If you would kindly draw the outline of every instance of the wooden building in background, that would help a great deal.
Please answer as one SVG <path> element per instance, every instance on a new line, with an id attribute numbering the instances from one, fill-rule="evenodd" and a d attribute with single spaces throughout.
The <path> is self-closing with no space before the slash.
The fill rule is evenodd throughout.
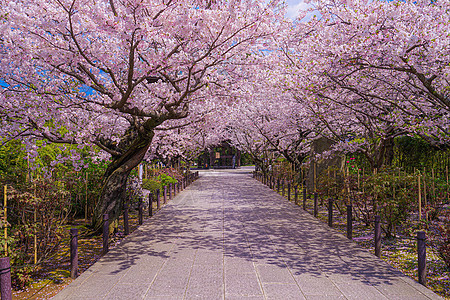
<path id="1" fill-rule="evenodd" d="M 233 147 L 227 142 L 222 142 L 221 144 L 215 147 L 210 148 L 205 151 L 199 156 L 197 160 L 197 164 L 198 168 L 207 169 L 229 169 L 240 168 L 241 164 L 241 151 Z"/>

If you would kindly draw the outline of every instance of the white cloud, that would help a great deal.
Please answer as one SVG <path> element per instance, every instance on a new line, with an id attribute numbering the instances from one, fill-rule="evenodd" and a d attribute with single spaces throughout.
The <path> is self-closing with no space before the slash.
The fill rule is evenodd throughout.
<path id="1" fill-rule="evenodd" d="M 292 1 L 288 1 L 288 6 L 287 10 L 286 17 L 293 19 L 295 19 L 298 15 L 300 10 L 305 10 L 311 7 L 311 5 L 304 2 L 304 0 L 290 0 Z"/>

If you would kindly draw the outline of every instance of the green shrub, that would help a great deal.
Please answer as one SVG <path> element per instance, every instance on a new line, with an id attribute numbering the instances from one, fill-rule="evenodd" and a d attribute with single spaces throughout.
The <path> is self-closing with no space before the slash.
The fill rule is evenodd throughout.
<path id="1" fill-rule="evenodd" d="M 154 179 L 144 179 L 143 181 L 142 188 L 150 191 L 154 192 L 158 189 L 161 189 L 161 182 Z"/>
<path id="2" fill-rule="evenodd" d="M 163 173 L 154 178 L 146 179 L 143 180 L 142 188 L 145 189 L 149 190 L 153 192 L 157 190 L 158 189 L 163 190 L 164 186 L 168 186 L 170 183 L 174 184 L 178 182 L 178 180 L 166 174 Z"/>

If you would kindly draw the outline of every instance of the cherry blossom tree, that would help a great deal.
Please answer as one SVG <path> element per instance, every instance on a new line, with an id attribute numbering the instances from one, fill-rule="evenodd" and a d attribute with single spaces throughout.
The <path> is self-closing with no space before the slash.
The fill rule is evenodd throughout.
<path id="1" fill-rule="evenodd" d="M 449 1 L 362 1 L 358 0 L 338 1 L 319 0 L 312 4 L 318 16 L 305 23 L 297 23 L 282 48 L 286 58 L 286 63 L 294 80 L 288 82 L 288 88 L 296 91 L 296 97 L 314 108 L 315 114 L 328 130 L 322 132 L 340 142 L 339 147 L 352 151 L 362 151 L 375 169 L 389 161 L 394 139 L 397 135 L 412 134 L 419 135 L 434 144 L 448 144 L 449 133 L 448 112 L 450 63 L 450 38 L 447 33 L 449 29 Z"/>
<path id="2" fill-rule="evenodd" d="M 261 167 L 263 172 L 267 173 L 274 159 L 283 156 L 298 169 L 309 151 L 309 142 L 321 129 L 310 121 L 310 113 L 306 106 L 295 99 L 290 91 L 282 84 L 285 66 L 281 63 L 279 52 L 275 42 L 271 49 L 258 54 L 254 54 L 255 58 L 247 62 L 246 68 L 237 71 L 239 74 L 234 95 L 238 100 L 234 104 L 229 114 L 228 127 L 229 138 L 234 146 L 251 155 L 256 164 Z"/>
<path id="3" fill-rule="evenodd" d="M 2 19 L 0 27 L 1 44 L 0 65 L 1 79 L 6 83 L 0 98 L 1 124 L 1 135 L 10 139 L 21 137 L 29 142 L 36 138 L 45 139 L 55 143 L 95 145 L 111 156 L 111 162 L 105 174 L 100 201 L 94 212 L 93 227 L 99 230 L 103 213 L 108 213 L 111 220 L 119 216 L 127 178 L 131 170 L 141 162 L 152 143 L 156 129 L 165 126 L 171 130 L 171 123 L 188 117 L 195 103 L 201 103 L 210 97 L 212 90 L 218 88 L 229 67 L 252 47 L 258 47 L 260 40 L 270 37 L 275 31 L 283 12 L 275 2 L 267 3 L 257 0 L 217 1 L 159 0 L 99 0 L 13 0 L 1 2 L 0 15 Z"/>

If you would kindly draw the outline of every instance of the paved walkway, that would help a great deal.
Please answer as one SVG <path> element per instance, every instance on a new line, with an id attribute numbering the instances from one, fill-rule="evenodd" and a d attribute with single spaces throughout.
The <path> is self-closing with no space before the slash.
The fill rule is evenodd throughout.
<path id="1" fill-rule="evenodd" d="M 276 299 L 284 300 L 291 299 L 442 299 L 432 292 L 394 269 L 384 262 L 318 221 L 255 180 L 244 170 L 202 171 L 199 179 L 132 234 L 57 295 L 54 299 Z"/>

